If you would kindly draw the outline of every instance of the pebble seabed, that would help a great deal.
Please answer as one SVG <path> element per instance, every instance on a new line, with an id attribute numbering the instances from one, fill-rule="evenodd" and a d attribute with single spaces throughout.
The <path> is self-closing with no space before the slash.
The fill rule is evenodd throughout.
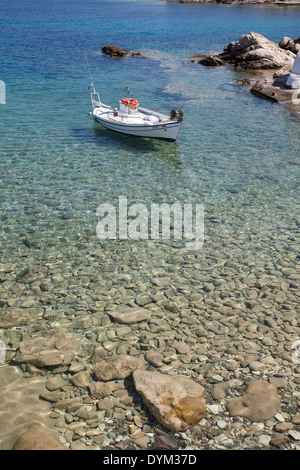
<path id="1" fill-rule="evenodd" d="M 267 233 L 254 243 L 250 236 L 242 232 L 230 239 L 222 232 L 212 240 L 213 226 L 203 249 L 196 253 L 185 250 L 184 243 L 172 241 L 101 241 L 91 249 L 81 249 L 80 261 L 70 247 L 69 255 L 58 255 L 54 247 L 46 253 L 39 247 L 27 243 L 28 254 L 21 259 L 15 252 L 15 259 L 0 264 L 0 338 L 6 346 L 6 363 L 0 367 L 3 375 L 10 367 L 18 368 L 29 383 L 36 376 L 45 378 L 45 390 L 35 400 L 47 402 L 51 425 L 64 445 L 71 450 L 141 450 L 149 449 L 210 450 L 271 449 L 291 450 L 300 448 L 300 426 L 299 397 L 300 365 L 292 345 L 300 336 L 297 309 L 300 276 L 296 268 L 298 248 L 296 237 L 278 234 L 275 240 Z M 199 424 L 181 432 L 166 429 L 150 414 L 134 387 L 132 377 L 112 381 L 100 398 L 92 395 L 90 386 L 95 380 L 91 371 L 94 361 L 122 354 L 146 359 L 146 369 L 172 375 L 184 375 L 205 387 L 206 414 Z M 19 364 L 20 343 L 51 330 L 68 331 L 78 342 L 77 349 L 67 363 L 37 368 L 28 357 Z M 281 407 L 271 418 L 255 422 L 241 416 L 232 416 L 226 406 L 229 399 L 243 395 L 247 386 L 254 378 L 277 386 Z M 145 320 L 120 323 L 108 313 L 120 305 L 134 308 L 141 307 L 150 314 Z M 9 411 L 11 429 L 16 428 L 15 439 L 19 438 L 12 405 Z M 2 449 L 10 446 L 3 431 L 0 435 Z M 26 409 L 25 397 L 21 405 Z M 246 250 L 247 242 L 252 249 Z"/>

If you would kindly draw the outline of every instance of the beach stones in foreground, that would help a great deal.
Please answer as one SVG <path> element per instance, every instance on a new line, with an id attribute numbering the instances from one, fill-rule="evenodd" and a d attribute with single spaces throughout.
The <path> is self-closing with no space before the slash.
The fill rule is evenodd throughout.
<path id="1" fill-rule="evenodd" d="M 139 370 L 133 371 L 133 379 L 136 390 L 151 413 L 157 420 L 161 424 L 167 429 L 177 431 L 182 431 L 197 424 L 203 418 L 206 409 L 204 395 L 204 388 L 199 384 L 192 380 L 182 376 L 175 377 L 166 375 L 159 372 L 154 372 Z"/>

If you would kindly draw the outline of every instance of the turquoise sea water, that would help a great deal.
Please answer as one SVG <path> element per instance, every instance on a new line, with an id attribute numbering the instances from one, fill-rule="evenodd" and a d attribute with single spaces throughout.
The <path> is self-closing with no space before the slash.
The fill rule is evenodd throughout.
<path id="1" fill-rule="evenodd" d="M 104 254 L 110 245 L 100 243 L 96 235 L 96 208 L 103 202 L 117 204 L 119 196 L 127 196 L 130 202 L 200 203 L 205 205 L 205 243 L 201 255 L 206 259 L 222 250 L 231 256 L 253 257 L 255 264 L 262 256 L 274 263 L 278 257 L 282 259 L 295 241 L 299 190 L 300 119 L 288 109 L 252 96 L 247 88 L 236 85 L 236 80 L 244 76 L 229 67 L 209 68 L 189 63 L 186 58 L 198 52 L 221 51 L 227 43 L 250 31 L 258 32 L 278 43 L 283 36 L 299 37 L 300 9 L 225 5 L 198 5 L 148 1 L 104 0 L 68 0 L 47 2 L 43 0 L 0 0 L 0 79 L 6 83 L 6 105 L 0 105 L 0 140 L 1 258 L 3 262 L 16 262 L 19 266 L 46 263 L 48 259 L 82 263 L 97 250 Z M 183 106 L 186 123 L 235 142 L 261 151 L 253 151 L 215 138 L 184 124 L 177 143 L 134 139 L 112 133 L 92 121 L 88 87 L 90 79 L 83 53 L 87 55 L 95 86 L 100 91 L 103 102 L 115 106 L 124 95 L 126 84 L 142 106 L 168 113 L 172 108 Z M 115 60 L 98 53 L 106 43 L 143 52 L 147 56 Z M 154 247 L 163 259 L 183 244 L 171 244 L 166 253 L 164 243 L 156 242 Z M 126 264 L 122 251 L 113 261 L 120 267 Z M 138 241 L 136 248 L 147 251 L 148 242 Z M 119 244 L 126 251 L 128 241 Z"/>

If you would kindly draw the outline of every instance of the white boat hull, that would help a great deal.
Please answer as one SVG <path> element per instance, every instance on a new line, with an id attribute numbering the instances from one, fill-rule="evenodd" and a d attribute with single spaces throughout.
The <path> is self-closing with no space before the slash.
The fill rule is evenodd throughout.
<path id="1" fill-rule="evenodd" d="M 117 132 L 125 134 L 134 136 L 154 138 L 161 139 L 174 142 L 177 138 L 180 131 L 181 125 L 183 123 L 175 121 L 166 123 L 150 124 L 146 125 L 138 124 L 129 124 L 113 122 L 114 121 L 109 122 L 107 119 L 103 119 L 99 116 L 97 116 L 97 112 L 94 112 L 93 115 L 95 120 L 101 124 L 108 129 Z"/>
<path id="2" fill-rule="evenodd" d="M 93 116 L 95 120 L 108 129 L 120 133 L 135 136 L 161 139 L 169 141 L 176 141 L 182 125 L 182 119 L 176 111 L 172 111 L 172 119 L 168 116 L 148 109 L 139 107 L 137 100 L 123 99 L 120 103 L 120 110 L 114 109 L 102 103 L 98 94 L 94 89 L 91 94 L 91 98 L 93 109 Z"/>

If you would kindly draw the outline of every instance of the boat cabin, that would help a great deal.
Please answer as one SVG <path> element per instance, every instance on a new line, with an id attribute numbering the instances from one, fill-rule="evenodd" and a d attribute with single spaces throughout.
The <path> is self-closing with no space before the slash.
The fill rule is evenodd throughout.
<path id="1" fill-rule="evenodd" d="M 139 108 L 138 107 L 139 105 L 138 100 L 130 98 L 125 98 L 120 101 L 120 112 L 128 114 L 135 114 L 139 112 Z"/>

